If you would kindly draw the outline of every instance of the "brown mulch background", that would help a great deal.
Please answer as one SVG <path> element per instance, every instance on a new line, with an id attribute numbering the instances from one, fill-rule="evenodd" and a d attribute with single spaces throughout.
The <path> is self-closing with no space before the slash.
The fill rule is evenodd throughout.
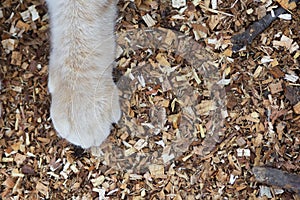
<path id="1" fill-rule="evenodd" d="M 12 0 L 2 0 L 0 4 L 0 77 L 2 81 L 2 87 L 0 99 L 0 199 L 105 199 L 205 199 L 300 199 L 294 190 L 257 182 L 252 170 L 253 166 L 266 166 L 276 168 L 291 174 L 300 174 L 300 48 L 300 9 L 293 9 L 290 13 L 291 19 L 278 19 L 245 49 L 237 53 L 232 53 L 230 39 L 235 34 L 242 31 L 279 4 L 274 1 L 233 1 L 218 1 L 217 7 L 212 6 L 216 1 L 203 0 L 186 2 L 186 6 L 177 8 L 168 1 L 120 1 L 116 29 L 120 36 L 118 49 L 117 72 L 126 76 L 136 76 L 134 69 L 144 69 L 144 81 L 140 78 L 140 86 L 136 88 L 132 97 L 126 97 L 127 91 L 122 90 L 122 108 L 124 114 L 120 123 L 116 125 L 99 155 L 76 147 L 57 136 L 49 118 L 49 107 L 51 99 L 47 90 L 48 58 L 50 49 L 48 17 L 45 2 L 25 0 L 21 2 Z M 132 38 L 121 34 L 149 26 L 179 32 L 197 42 L 195 52 L 212 63 L 218 72 L 213 78 L 223 81 L 225 108 L 216 108 L 215 101 L 222 98 L 221 86 L 215 82 L 208 83 L 201 71 L 191 65 L 181 56 L 168 49 L 153 50 L 145 41 L 143 48 L 131 48 L 129 42 Z M 197 105 L 191 109 L 198 115 L 193 122 L 193 127 L 185 125 L 194 130 L 191 142 L 178 132 L 178 127 L 185 123 L 185 102 L 178 100 L 180 95 L 168 87 L 166 82 L 148 81 L 153 77 L 162 78 L 154 69 L 171 70 L 173 66 L 175 71 L 170 72 L 172 78 L 186 82 L 188 86 L 179 85 L 184 88 L 191 87 L 193 94 L 183 94 Z M 150 134 L 146 130 L 152 130 L 149 123 L 157 113 L 162 124 Z M 210 133 L 215 124 L 221 124 L 222 130 Z M 169 160 L 173 150 L 181 154 Z M 142 34 L 133 36 L 138 40 L 147 37 Z M 151 105 L 160 105 L 163 109 L 153 110 Z M 170 32 L 166 31 L 165 41 L 171 36 Z M 214 89 L 218 92 L 212 96 L 210 92 Z M 139 134 L 131 134 L 137 129 Z M 168 160 L 165 164 L 161 157 Z M 209 118 L 210 114 L 218 117 Z"/>

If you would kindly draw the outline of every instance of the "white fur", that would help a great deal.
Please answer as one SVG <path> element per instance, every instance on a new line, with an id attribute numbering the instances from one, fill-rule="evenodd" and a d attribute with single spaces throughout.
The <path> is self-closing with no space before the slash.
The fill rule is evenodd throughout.
<path id="1" fill-rule="evenodd" d="M 52 100 L 50 112 L 53 124 L 59 135 L 74 144 L 87 148 L 100 145 L 110 133 L 111 123 L 118 121 L 121 115 L 118 97 L 118 91 L 112 79 L 112 64 L 115 57 L 115 42 L 114 31 L 116 8 L 115 4 L 108 0 L 47 0 L 48 9 L 50 14 L 51 42 L 52 49 L 50 54 L 49 75 L 48 87 L 52 96 Z"/>

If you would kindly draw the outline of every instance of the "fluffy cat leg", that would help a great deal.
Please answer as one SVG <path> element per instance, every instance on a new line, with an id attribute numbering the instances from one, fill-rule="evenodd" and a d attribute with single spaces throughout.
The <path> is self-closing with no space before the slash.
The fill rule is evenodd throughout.
<path id="1" fill-rule="evenodd" d="M 116 43 L 115 42 L 114 31 L 116 7 L 116 2 L 109 0 L 48 0 L 47 3 L 50 15 L 51 41 L 51 49 L 49 71 L 49 78 L 48 87 L 52 97 L 50 113 L 55 128 L 61 137 L 65 138 L 72 143 L 87 148 L 100 145 L 110 133 L 111 123 L 118 121 L 121 115 L 118 97 L 118 90 L 113 82 L 112 75 L 112 64 L 114 60 Z"/>

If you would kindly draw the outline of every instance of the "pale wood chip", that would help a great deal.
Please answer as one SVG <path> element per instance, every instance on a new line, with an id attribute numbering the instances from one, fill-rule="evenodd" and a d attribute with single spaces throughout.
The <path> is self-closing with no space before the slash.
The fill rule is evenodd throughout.
<path id="1" fill-rule="evenodd" d="M 155 25 L 156 23 L 156 22 L 149 14 L 145 14 L 147 15 L 142 16 L 142 18 L 149 28 L 150 27 L 151 27 Z"/>
<path id="2" fill-rule="evenodd" d="M 91 181 L 94 187 L 96 187 L 100 185 L 104 182 L 105 178 L 103 175 L 100 176 L 94 179 L 91 179 Z"/>
<path id="3" fill-rule="evenodd" d="M 150 171 L 152 177 L 154 178 L 158 178 L 165 177 L 164 170 L 164 165 L 151 164 L 149 167 L 149 171 Z"/>
<path id="4" fill-rule="evenodd" d="M 172 7 L 177 8 L 183 7 L 186 6 L 186 0 L 172 0 Z"/>
<path id="5" fill-rule="evenodd" d="M 294 106 L 293 107 L 294 111 L 296 114 L 300 114 L 300 102 L 299 102 Z"/>
<path id="6" fill-rule="evenodd" d="M 47 198 L 49 195 L 49 190 L 48 186 L 47 186 L 44 184 L 40 182 L 37 182 L 36 186 L 36 190 L 41 193 Z"/>

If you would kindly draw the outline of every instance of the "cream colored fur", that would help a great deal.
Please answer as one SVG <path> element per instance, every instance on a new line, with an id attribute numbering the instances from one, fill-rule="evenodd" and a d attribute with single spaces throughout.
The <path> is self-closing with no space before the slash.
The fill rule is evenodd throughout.
<path id="1" fill-rule="evenodd" d="M 47 0 L 48 9 L 50 14 L 51 46 L 48 87 L 51 94 L 52 100 L 50 112 L 54 126 L 60 136 L 74 144 L 86 148 L 100 145 L 110 133 L 111 123 L 118 121 L 121 114 L 118 98 L 118 91 L 112 79 L 112 64 L 115 58 L 115 42 L 114 31 L 116 8 L 115 2 L 107 0 Z"/>

